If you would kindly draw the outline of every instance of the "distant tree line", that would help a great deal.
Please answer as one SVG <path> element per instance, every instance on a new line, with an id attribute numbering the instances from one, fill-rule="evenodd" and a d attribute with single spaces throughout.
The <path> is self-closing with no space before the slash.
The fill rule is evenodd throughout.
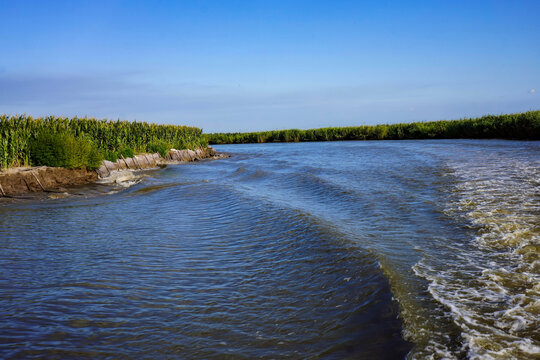
<path id="1" fill-rule="evenodd" d="M 465 138 L 484 139 L 491 138 L 540 140 L 540 111 L 529 111 L 529 112 L 501 115 L 488 115 L 483 117 L 448 121 L 436 121 L 392 124 L 371 126 L 333 127 L 303 130 L 295 129 L 240 133 L 215 133 L 206 135 L 210 144 L 266 143 L 271 142 L 337 141 L 342 140 L 393 140 L 416 139 L 454 139 Z"/>
<path id="2" fill-rule="evenodd" d="M 171 148 L 179 149 L 205 147 L 209 144 L 199 128 L 193 127 L 170 125 L 161 125 L 142 122 L 113 121 L 90 118 L 70 118 L 56 117 L 34 118 L 25 115 L 17 116 L 0 115 L 0 168 L 7 168 L 15 166 L 32 165 L 60 166 L 70 168 L 88 167 L 93 168 L 98 167 L 104 158 L 113 161 L 122 156 L 129 157 L 136 153 L 155 152 L 165 153 Z"/>

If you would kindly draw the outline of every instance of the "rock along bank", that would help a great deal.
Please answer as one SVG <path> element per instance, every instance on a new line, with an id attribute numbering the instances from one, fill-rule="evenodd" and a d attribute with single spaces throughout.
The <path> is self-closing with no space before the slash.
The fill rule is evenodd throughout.
<path id="1" fill-rule="evenodd" d="M 0 171 L 0 197 L 14 197 L 28 193 L 41 192 L 64 192 L 67 187 L 89 184 L 99 182 L 114 182 L 120 174 L 163 167 L 168 165 L 207 159 L 215 159 L 228 157 L 228 155 L 220 154 L 210 147 L 192 150 L 179 150 L 171 149 L 164 159 L 159 153 L 135 155 L 132 159 L 121 157 L 115 162 L 105 160 L 97 170 L 80 169 L 69 169 L 45 166 L 25 168 L 17 168 Z"/>

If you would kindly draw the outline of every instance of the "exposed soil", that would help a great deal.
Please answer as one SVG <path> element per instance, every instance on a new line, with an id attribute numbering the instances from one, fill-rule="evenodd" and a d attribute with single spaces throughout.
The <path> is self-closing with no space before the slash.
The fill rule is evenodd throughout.
<path id="1" fill-rule="evenodd" d="M 101 179 L 105 179 L 120 171 L 135 171 L 159 167 L 183 162 L 194 161 L 211 158 L 229 157 L 218 153 L 213 148 L 209 147 L 205 149 L 187 150 L 170 150 L 165 159 L 158 154 L 149 154 L 137 155 L 132 158 L 122 158 L 115 162 L 104 161 L 101 167 L 97 170 L 77 169 L 69 169 L 54 167 L 38 167 L 14 168 L 0 171 L 0 197 L 10 197 L 28 193 L 45 192 L 63 192 L 69 187 L 94 183 Z"/>
<path id="2" fill-rule="evenodd" d="M 65 187 L 92 183 L 98 181 L 98 175 L 96 171 L 84 169 L 72 169 L 45 167 L 33 167 L 31 168 L 23 168 L 11 169 L 7 171 L 0 172 L 0 196 L 6 197 L 23 194 L 30 192 L 55 192 L 64 191 Z"/>

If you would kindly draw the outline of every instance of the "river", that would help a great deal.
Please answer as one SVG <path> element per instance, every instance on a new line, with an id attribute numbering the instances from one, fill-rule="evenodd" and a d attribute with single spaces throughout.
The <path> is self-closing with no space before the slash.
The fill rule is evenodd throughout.
<path id="1" fill-rule="evenodd" d="M 305 359 L 443 359 L 534 359 L 540 352 L 540 142 L 489 140 L 417 140 L 231 145 L 216 146 L 216 150 L 231 153 L 231 158 L 180 165 L 144 174 L 144 179 L 128 188 L 111 188 L 96 184 L 91 192 L 73 194 L 62 199 L 0 202 L 0 358 L 166 358 L 249 359 L 256 358 Z"/>

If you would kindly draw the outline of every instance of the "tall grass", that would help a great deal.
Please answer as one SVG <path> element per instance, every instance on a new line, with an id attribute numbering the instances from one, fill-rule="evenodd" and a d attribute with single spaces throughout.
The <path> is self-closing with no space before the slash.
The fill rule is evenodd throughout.
<path id="1" fill-rule="evenodd" d="M 180 149 L 204 147 L 208 145 L 207 140 L 203 137 L 201 128 L 171 125 L 160 125 L 143 122 L 112 121 L 89 118 L 66 118 L 49 116 L 44 118 L 34 118 L 25 115 L 17 116 L 0 115 L 0 168 L 27 165 L 37 165 L 37 154 L 31 151 L 43 151 L 34 145 L 40 141 L 40 134 L 47 133 L 53 136 L 72 138 L 76 140 L 66 140 L 67 146 L 75 146 L 73 141 L 81 148 L 88 146 L 85 151 L 90 151 L 94 146 L 103 158 L 113 161 L 121 155 L 127 155 L 147 152 L 156 148 L 155 144 L 159 144 L 159 151 L 164 147 Z M 91 161 L 87 158 L 86 165 L 91 166 Z M 42 141 L 47 137 L 41 137 Z"/>
<path id="2" fill-rule="evenodd" d="M 446 139 L 469 138 L 483 139 L 488 138 L 515 139 L 525 139 L 540 140 L 540 111 L 530 111 L 522 113 L 502 115 L 490 115 L 476 118 L 448 121 L 419 122 L 384 125 L 348 127 L 336 127 L 302 130 L 295 129 L 241 133 L 215 133 L 206 135 L 210 144 L 254 143 L 277 142 L 331 141 L 344 140 L 382 140 L 387 139 L 391 140 L 406 139 Z"/>

